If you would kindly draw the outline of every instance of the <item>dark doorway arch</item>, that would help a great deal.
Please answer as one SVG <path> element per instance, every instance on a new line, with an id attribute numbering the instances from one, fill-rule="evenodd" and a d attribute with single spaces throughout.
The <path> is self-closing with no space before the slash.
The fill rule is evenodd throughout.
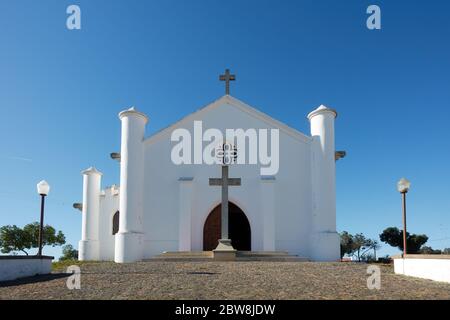
<path id="1" fill-rule="evenodd" d="M 236 205 L 229 201 L 229 236 L 232 241 L 232 245 L 236 250 L 245 251 L 251 251 L 251 231 L 250 224 L 244 212 Z M 216 248 L 221 235 L 221 205 L 219 204 L 209 214 L 205 222 L 203 230 L 203 251 L 210 251 Z"/>
<path id="2" fill-rule="evenodd" d="M 113 223 L 112 234 L 115 235 L 119 230 L 119 216 L 120 214 L 118 210 L 113 216 Z"/>

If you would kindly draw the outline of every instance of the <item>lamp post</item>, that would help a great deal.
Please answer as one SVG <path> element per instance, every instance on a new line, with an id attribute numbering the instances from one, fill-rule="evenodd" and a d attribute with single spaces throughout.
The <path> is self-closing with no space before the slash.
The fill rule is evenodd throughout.
<path id="1" fill-rule="evenodd" d="M 45 197 L 48 195 L 50 188 L 49 184 L 44 180 L 43 180 L 37 184 L 37 191 L 38 193 L 41 197 L 41 208 L 40 219 L 39 240 L 39 247 L 37 255 L 42 256 L 43 237 L 44 221 L 44 209 Z"/>
<path id="2" fill-rule="evenodd" d="M 403 223 L 403 257 L 405 257 L 407 253 L 407 245 L 406 236 L 407 232 L 406 225 L 406 194 L 410 188 L 411 182 L 404 178 L 402 178 L 398 181 L 397 185 L 397 189 L 402 195 L 402 203 Z"/>

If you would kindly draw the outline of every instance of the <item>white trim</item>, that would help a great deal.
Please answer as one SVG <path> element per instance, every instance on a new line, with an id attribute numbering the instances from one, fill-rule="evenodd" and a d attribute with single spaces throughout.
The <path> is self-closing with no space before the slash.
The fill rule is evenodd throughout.
<path id="1" fill-rule="evenodd" d="M 135 107 L 134 107 L 129 108 L 129 109 L 121 111 L 118 115 L 119 119 L 122 120 L 122 118 L 128 116 L 133 115 L 138 116 L 144 118 L 145 122 L 146 123 L 147 123 L 149 119 L 148 116 L 141 112 L 136 110 Z"/>
<path id="2" fill-rule="evenodd" d="M 89 168 L 82 171 L 81 174 L 84 175 L 88 175 L 97 174 L 101 176 L 102 174 L 103 176 L 103 173 L 99 171 L 94 167 L 89 167 Z"/>
<path id="3" fill-rule="evenodd" d="M 317 115 L 326 113 L 330 113 L 335 117 L 333 118 L 337 118 L 337 112 L 335 109 L 329 108 L 323 105 L 319 106 L 319 107 L 308 114 L 307 118 L 311 121 L 312 118 Z"/>

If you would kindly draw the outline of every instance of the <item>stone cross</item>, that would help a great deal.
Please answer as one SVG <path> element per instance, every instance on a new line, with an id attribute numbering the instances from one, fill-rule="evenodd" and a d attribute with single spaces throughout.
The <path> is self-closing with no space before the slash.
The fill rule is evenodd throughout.
<path id="1" fill-rule="evenodd" d="M 209 186 L 222 186 L 221 213 L 221 239 L 229 239 L 228 230 L 228 186 L 241 186 L 241 178 L 228 178 L 229 169 L 229 165 L 222 165 L 222 178 L 209 178 Z"/>
<path id="2" fill-rule="evenodd" d="M 229 95 L 230 93 L 230 81 L 234 81 L 236 80 L 236 76 L 231 74 L 229 69 L 226 69 L 225 72 L 225 74 L 219 76 L 219 80 L 221 81 L 225 81 L 226 87 L 226 95 Z"/>

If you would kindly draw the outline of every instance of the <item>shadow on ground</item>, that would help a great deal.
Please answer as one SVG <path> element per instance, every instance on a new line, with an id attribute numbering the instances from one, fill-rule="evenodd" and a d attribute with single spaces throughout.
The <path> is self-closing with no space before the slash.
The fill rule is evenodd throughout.
<path id="1" fill-rule="evenodd" d="M 0 288 L 3 287 L 9 287 L 22 285 L 26 284 L 30 284 L 44 282 L 51 281 L 57 279 L 68 277 L 72 274 L 70 273 L 52 273 L 54 274 L 41 275 L 37 275 L 35 276 L 22 278 L 14 280 L 4 281 L 0 281 Z"/>

